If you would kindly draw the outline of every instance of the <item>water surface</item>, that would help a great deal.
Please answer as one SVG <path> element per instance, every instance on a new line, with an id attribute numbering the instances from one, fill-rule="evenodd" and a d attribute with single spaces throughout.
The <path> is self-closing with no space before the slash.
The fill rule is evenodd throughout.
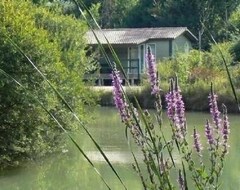
<path id="1" fill-rule="evenodd" d="M 35 163 L 27 163 L 23 166 L 19 168 L 6 171 L 0 173 L 0 189 L 3 190 L 74 190 L 103 190 L 107 189 L 106 187 L 93 169 L 83 157 L 76 149 L 70 141 L 68 147 L 60 154 L 55 154 Z M 132 159 L 125 137 L 124 128 L 120 121 L 117 113 L 114 108 L 99 108 L 96 114 L 96 120 L 89 125 L 88 128 L 96 140 L 101 146 L 110 160 L 113 164 L 129 190 L 141 190 L 141 184 L 137 176 L 134 172 L 131 165 Z M 231 128 L 230 143 L 230 152 L 227 158 L 222 178 L 222 189 L 231 190 L 236 190 L 240 189 L 240 146 L 239 137 L 240 133 L 239 124 L 240 122 L 239 115 L 230 115 Z M 79 132 L 74 135 L 80 145 L 86 152 L 113 190 L 119 190 L 123 189 L 120 183 L 106 164 L 101 156 L 97 151 L 90 139 L 85 134 L 81 129 Z M 194 125 L 200 132 L 203 136 L 205 120 L 210 117 L 208 113 L 187 113 L 188 125 L 189 131 L 192 131 Z M 168 122 L 164 119 L 166 126 L 164 129 L 166 133 L 171 133 L 167 126 Z M 138 152 L 136 146 L 132 148 L 136 151 L 137 157 L 141 158 L 141 156 Z"/>

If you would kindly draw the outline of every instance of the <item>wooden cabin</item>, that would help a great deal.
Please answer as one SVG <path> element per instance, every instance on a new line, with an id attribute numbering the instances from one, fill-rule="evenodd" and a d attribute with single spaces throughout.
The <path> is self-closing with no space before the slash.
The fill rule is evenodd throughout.
<path id="1" fill-rule="evenodd" d="M 142 74 L 144 74 L 146 67 L 145 58 L 147 47 L 150 46 L 153 54 L 155 55 L 156 63 L 163 59 L 174 57 L 178 53 L 185 52 L 189 52 L 192 48 L 192 44 L 197 42 L 197 38 L 185 27 L 161 27 L 159 28 L 124 28 L 110 29 L 94 30 L 94 32 L 105 49 L 110 59 L 113 59 L 107 44 L 106 37 L 108 41 L 112 46 L 122 64 L 130 84 L 138 84 L 141 79 Z M 99 77 L 97 81 L 97 85 L 111 85 L 111 80 L 109 75 L 111 72 L 111 70 L 104 58 L 105 57 L 100 57 L 99 60 L 100 68 L 101 66 Z M 88 31 L 87 34 L 87 38 L 88 44 L 94 48 L 94 49 L 98 47 L 98 42 L 95 37 L 92 31 Z"/>

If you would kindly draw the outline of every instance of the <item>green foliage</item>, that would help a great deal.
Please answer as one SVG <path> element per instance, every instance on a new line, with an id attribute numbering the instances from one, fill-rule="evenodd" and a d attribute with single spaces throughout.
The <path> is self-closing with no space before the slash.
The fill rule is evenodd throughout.
<path id="1" fill-rule="evenodd" d="M 128 0 L 127 2 L 124 0 L 98 0 L 82 0 L 94 16 L 97 16 L 94 18 L 98 21 L 102 28 L 122 27 L 124 24 L 126 17 L 133 7 L 137 4 L 138 0 Z M 99 4 L 98 14 L 96 14 L 96 5 L 98 8 Z"/>
<path id="2" fill-rule="evenodd" d="M 193 0 L 180 0 L 176 1 L 168 0 L 139 0 L 136 4 L 131 10 L 125 18 L 122 27 L 160 27 L 169 26 L 185 26 L 189 28 L 196 36 L 201 35 L 201 45 L 203 49 L 208 49 L 212 41 L 210 37 L 209 32 L 218 41 L 223 41 L 229 39 L 228 20 L 231 15 L 236 9 L 240 2 L 239 0 L 233 0 L 227 1 L 223 0 L 217 1 L 211 1 L 205 0 L 201 1 Z"/>
<path id="3" fill-rule="evenodd" d="M 222 62 L 222 58 L 219 51 L 220 49 L 229 66 L 232 62 L 232 57 L 230 51 L 231 43 L 221 43 L 223 44 L 213 45 L 209 51 L 203 52 L 202 51 L 194 50 L 187 54 L 178 54 L 175 58 L 168 60 L 161 61 L 158 65 L 158 70 L 161 75 L 161 80 L 166 81 L 173 76 L 177 75 L 181 84 L 185 86 L 190 85 L 198 81 L 218 81 L 218 83 L 222 85 L 227 83 L 226 76 L 224 69 L 224 66 Z"/>
<path id="4" fill-rule="evenodd" d="M 92 96 L 84 85 L 82 81 L 86 65 L 91 63 L 85 56 L 86 43 L 83 37 L 87 29 L 83 21 L 77 20 L 70 16 L 64 16 L 59 13 L 42 8 L 34 6 L 28 1 L 4 0 L 0 2 L 0 68 L 9 74 L 26 87 L 27 91 L 24 91 L 11 80 L 0 74 L 0 132 L 0 142 L 1 146 L 0 151 L 1 156 L 0 159 L 1 166 L 13 165 L 24 159 L 32 159 L 58 149 L 58 145 L 62 138 L 62 131 L 53 122 L 40 106 L 30 98 L 30 94 L 39 99 L 48 110 L 58 118 L 60 122 L 73 124 L 68 129 L 74 129 L 74 122 L 71 121 L 72 118 L 64 111 L 64 107 L 61 102 L 46 83 L 35 70 L 13 46 L 6 37 L 7 36 L 21 48 L 26 54 L 57 88 L 69 102 L 71 106 L 75 108 L 77 113 L 84 117 L 84 106 L 93 102 Z"/>
<path id="5" fill-rule="evenodd" d="M 162 92 L 167 92 L 169 80 L 177 75 L 180 85 L 181 83 L 183 97 L 187 110 L 202 111 L 207 111 L 208 109 L 207 97 L 210 89 L 211 82 L 213 83 L 214 87 L 218 93 L 222 102 L 229 106 L 228 107 L 229 112 L 237 112 L 237 109 L 233 95 L 231 93 L 230 86 L 219 50 L 220 49 L 227 62 L 233 79 L 234 85 L 236 88 L 240 88 L 240 69 L 239 65 L 231 65 L 232 59 L 229 49 L 231 48 L 232 43 L 221 43 L 223 44 L 213 45 L 209 51 L 202 52 L 204 51 L 193 50 L 187 54 L 178 54 L 175 58 L 159 62 L 158 67 L 158 71 L 160 78 L 160 83 Z M 154 103 L 150 91 L 150 87 L 144 78 L 142 86 L 138 91 L 129 92 L 127 88 L 126 91 L 130 102 L 135 102 L 134 95 L 142 108 L 154 108 Z M 110 92 L 104 92 L 99 95 L 100 99 L 99 104 L 105 106 L 113 105 L 112 98 Z M 162 99 L 163 104 L 166 102 Z"/>
<path id="6" fill-rule="evenodd" d="M 236 62 L 240 62 L 240 30 L 240 6 L 239 6 L 236 11 L 234 11 L 229 20 L 229 29 L 231 32 L 231 36 L 233 43 L 233 45 L 231 49 L 231 53 L 233 54 L 234 60 Z"/>
<path id="7" fill-rule="evenodd" d="M 240 62 L 240 40 L 239 40 L 237 41 L 236 41 L 232 47 L 231 51 L 234 57 L 234 61 L 239 62 Z"/>
<path id="8" fill-rule="evenodd" d="M 217 1 L 210 1 L 206 0 L 202 1 L 190 0 L 181 0 L 177 1 L 165 0 L 133 0 L 126 2 L 122 0 L 115 1 L 111 0 L 105 0 L 101 1 L 97 0 L 83 0 L 89 9 L 94 4 L 101 3 L 101 7 L 99 11 L 100 15 L 100 23 L 103 28 L 116 27 L 141 27 L 186 26 L 196 35 L 201 34 L 202 48 L 209 48 L 211 40 L 208 33 L 210 32 L 217 41 L 229 40 L 233 30 L 229 30 L 229 26 L 232 27 L 233 22 L 236 22 L 236 18 L 239 13 L 239 7 L 240 1 L 233 0 L 227 1 L 223 0 Z"/>
<path id="9" fill-rule="evenodd" d="M 234 86 L 239 89 L 240 83 L 239 77 L 240 71 L 239 64 L 235 65 L 232 65 L 233 61 L 233 58 L 230 52 L 233 43 L 228 42 L 210 46 L 210 50 L 205 52 L 196 50 L 192 50 L 189 54 L 178 54 L 175 58 L 168 60 L 161 61 L 158 65 L 158 72 L 160 73 L 161 85 L 166 85 L 170 79 L 177 75 L 179 79 L 180 85 L 181 83 L 184 100 L 186 104 L 186 109 L 191 110 L 195 110 L 206 111 L 208 108 L 205 97 L 207 96 L 211 82 L 213 83 L 215 88 L 221 97 L 221 101 L 229 105 L 229 111 L 237 112 L 236 108 L 235 101 L 231 93 L 231 89 L 230 85 L 224 65 L 222 58 L 223 55 L 230 70 L 233 81 Z"/>

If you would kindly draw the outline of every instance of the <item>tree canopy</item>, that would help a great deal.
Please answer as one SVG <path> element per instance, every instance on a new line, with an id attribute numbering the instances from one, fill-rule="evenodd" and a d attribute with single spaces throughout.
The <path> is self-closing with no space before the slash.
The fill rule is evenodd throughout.
<path id="1" fill-rule="evenodd" d="M 186 26 L 197 36 L 199 36 L 202 43 L 202 48 L 205 49 L 210 47 L 210 34 L 218 41 L 223 41 L 230 38 L 229 34 L 227 30 L 229 23 L 229 19 L 240 3 L 240 0 L 221 0 L 217 1 L 213 0 L 203 0 L 201 1 L 193 0 L 131 0 L 127 1 L 123 0 L 83 0 L 89 8 L 95 3 L 100 3 L 101 5 L 99 11 L 99 22 L 103 28 L 126 27 L 145 27 Z"/>
<path id="2" fill-rule="evenodd" d="M 67 100 L 77 113 L 84 118 L 84 108 L 86 104 L 91 104 L 93 101 L 92 95 L 84 84 L 83 79 L 86 67 L 91 63 L 91 59 L 86 57 L 87 48 L 84 35 L 87 30 L 86 23 L 71 16 L 64 15 L 59 11 L 52 10 L 41 6 L 35 6 L 29 1 L 3 0 L 0 4 L 0 69 L 4 71 L 13 77 L 26 88 L 22 88 L 10 78 L 8 78 L 2 74 L 0 76 L 0 142 L 0 162 L 1 166 L 17 164 L 21 159 L 32 159 L 57 149 L 57 144 L 62 140 L 62 131 L 41 107 L 32 97 L 33 96 L 40 101 L 47 110 L 56 116 L 68 131 L 76 128 L 71 116 L 65 109 L 63 104 L 46 82 L 17 49 L 13 45 L 8 39 L 10 39 L 29 57 L 56 88 Z M 65 124 L 71 122 L 71 127 Z"/>

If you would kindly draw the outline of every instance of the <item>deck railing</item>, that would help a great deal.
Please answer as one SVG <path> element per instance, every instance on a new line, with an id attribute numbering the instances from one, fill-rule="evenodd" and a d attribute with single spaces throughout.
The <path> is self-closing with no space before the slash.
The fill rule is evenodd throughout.
<path id="1" fill-rule="evenodd" d="M 122 59 L 124 60 L 120 60 L 122 65 L 123 65 L 123 69 L 124 69 L 126 74 L 140 74 L 139 59 Z M 111 67 L 110 69 L 109 65 L 102 61 L 100 61 L 100 67 L 101 65 L 100 73 L 106 74 L 107 73 L 111 73 Z"/>
<path id="2" fill-rule="evenodd" d="M 126 80 L 129 80 L 130 84 L 135 84 L 139 83 L 140 79 L 140 73 L 139 59 L 123 59 L 121 60 L 120 60 L 127 78 Z M 100 72 L 97 78 L 97 85 L 107 85 L 111 84 L 111 76 L 110 78 L 111 69 L 109 65 L 103 60 L 101 60 L 99 61 L 100 65 Z M 125 82 L 125 80 L 122 81 Z"/>

